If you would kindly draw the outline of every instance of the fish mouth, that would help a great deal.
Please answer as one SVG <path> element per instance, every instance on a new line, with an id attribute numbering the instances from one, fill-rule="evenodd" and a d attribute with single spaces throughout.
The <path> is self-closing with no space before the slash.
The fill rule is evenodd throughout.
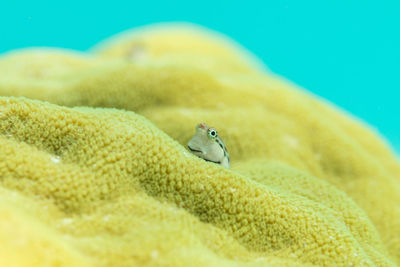
<path id="1" fill-rule="evenodd" d="M 221 162 L 219 161 L 215 161 L 204 158 L 203 159 L 208 162 L 212 162 L 217 164 L 221 164 Z"/>
<path id="2" fill-rule="evenodd" d="M 191 148 L 189 145 L 187 146 L 189 150 L 195 153 L 200 153 L 202 156 L 203 152 L 202 151 Z M 217 164 L 221 164 L 221 162 L 219 161 L 215 161 L 207 159 L 208 158 L 201 157 L 202 159 L 208 162 L 212 162 Z"/>
<path id="3" fill-rule="evenodd" d="M 193 152 L 203 153 L 202 152 L 202 151 L 191 148 L 188 144 L 188 149 Z"/>

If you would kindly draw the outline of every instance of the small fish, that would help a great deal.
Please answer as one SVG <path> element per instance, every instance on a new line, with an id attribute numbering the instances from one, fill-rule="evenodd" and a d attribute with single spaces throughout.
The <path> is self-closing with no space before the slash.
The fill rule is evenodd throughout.
<path id="1" fill-rule="evenodd" d="M 227 168 L 231 167 L 230 166 L 230 160 L 228 152 L 224 143 L 220 137 L 219 137 L 216 129 L 211 127 L 204 123 L 201 123 L 196 126 L 196 132 L 195 134 L 188 143 L 188 149 L 195 155 L 207 161 L 219 164 Z"/>

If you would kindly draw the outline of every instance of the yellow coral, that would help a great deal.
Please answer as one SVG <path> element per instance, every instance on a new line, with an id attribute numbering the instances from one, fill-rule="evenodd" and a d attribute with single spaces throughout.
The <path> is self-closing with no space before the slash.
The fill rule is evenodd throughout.
<path id="1" fill-rule="evenodd" d="M 0 58 L 0 129 L 0 266 L 133 266 L 153 265 L 172 266 L 239 266 L 364 265 L 393 266 L 400 263 L 400 163 L 379 136 L 347 114 L 268 72 L 254 57 L 222 37 L 193 26 L 169 25 L 129 32 L 100 46 L 90 55 L 82 55 L 68 51 L 47 50 L 30 50 L 11 53 Z M 194 132 L 194 126 L 202 120 L 218 128 L 231 154 L 232 166 L 230 170 L 191 155 L 184 147 Z"/>

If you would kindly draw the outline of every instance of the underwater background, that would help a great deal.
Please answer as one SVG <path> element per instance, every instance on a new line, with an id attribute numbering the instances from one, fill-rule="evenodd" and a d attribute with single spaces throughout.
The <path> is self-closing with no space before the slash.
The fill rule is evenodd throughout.
<path id="1" fill-rule="evenodd" d="M 176 22 L 183 21 L 199 24 L 227 35 L 254 53 L 274 72 L 341 107 L 371 125 L 387 138 L 399 154 L 400 148 L 400 109 L 398 104 L 400 93 L 400 33 L 400 1 L 347 1 L 343 0 L 333 1 L 207 1 L 114 1 L 110 2 L 88 1 L 13 1 L 5 0 L 0 11 L 0 53 L 26 47 L 59 47 L 85 51 L 101 40 L 122 31 L 147 24 L 172 21 Z"/>

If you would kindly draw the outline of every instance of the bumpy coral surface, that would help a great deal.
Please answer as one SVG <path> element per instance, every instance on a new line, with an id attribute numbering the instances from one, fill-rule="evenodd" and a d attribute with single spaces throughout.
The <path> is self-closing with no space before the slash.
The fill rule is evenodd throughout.
<path id="1" fill-rule="evenodd" d="M 0 221 L 0 266 L 300 266 L 304 265 L 393 266 L 400 263 L 400 165 L 398 159 L 377 134 L 351 116 L 269 72 L 258 60 L 227 39 L 193 26 L 170 25 L 146 28 L 127 33 L 105 42 L 86 54 L 48 49 L 17 51 L 3 55 L 0 60 Z M 232 168 L 227 169 L 196 157 L 188 152 L 184 146 L 194 133 L 195 124 L 203 121 L 218 128 L 230 152 Z"/>

